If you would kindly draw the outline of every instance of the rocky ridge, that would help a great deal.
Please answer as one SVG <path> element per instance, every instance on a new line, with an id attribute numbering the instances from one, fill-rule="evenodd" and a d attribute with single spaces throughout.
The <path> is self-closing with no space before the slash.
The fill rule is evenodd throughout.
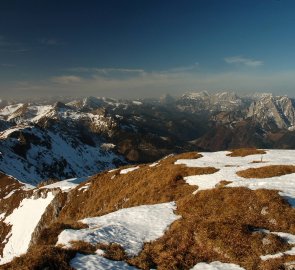
<path id="1" fill-rule="evenodd" d="M 205 91 L 197 93 L 189 93 L 177 98 L 167 96 L 160 99 L 132 100 L 116 100 L 108 98 L 99 98 L 91 97 L 65 102 L 40 101 L 33 103 L 19 103 L 3 101 L 0 113 L 0 170 L 23 181 L 32 181 L 36 183 L 50 178 L 61 179 L 84 176 L 90 174 L 125 163 L 151 162 L 169 154 L 196 150 L 209 151 L 215 151 L 247 146 L 265 148 L 295 148 L 294 140 L 295 136 L 294 123 L 294 100 L 285 96 L 279 97 L 269 94 L 264 94 L 242 97 L 232 92 L 210 93 Z"/>

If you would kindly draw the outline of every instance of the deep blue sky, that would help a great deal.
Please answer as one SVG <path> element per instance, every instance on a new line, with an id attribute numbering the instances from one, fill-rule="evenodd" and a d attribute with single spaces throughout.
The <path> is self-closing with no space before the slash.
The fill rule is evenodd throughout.
<path id="1" fill-rule="evenodd" d="M 234 90 L 238 92 L 247 92 L 264 91 L 295 96 L 295 0 L 196 0 L 192 1 L 140 0 L 76 1 L 58 0 L 0 0 L 0 97 L 40 95 L 86 95 L 124 97 L 134 96 L 139 97 L 160 95 L 164 93 L 179 94 L 191 90 Z"/>

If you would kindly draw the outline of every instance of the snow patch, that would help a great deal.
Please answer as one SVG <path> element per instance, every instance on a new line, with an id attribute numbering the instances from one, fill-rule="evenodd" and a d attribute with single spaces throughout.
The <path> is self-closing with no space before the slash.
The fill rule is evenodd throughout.
<path id="1" fill-rule="evenodd" d="M 4 219 L 5 215 L 5 213 L 1 213 L 0 216 L 0 221 L 2 221 Z"/>
<path id="2" fill-rule="evenodd" d="M 12 196 L 15 192 L 17 190 L 12 190 L 11 192 L 4 197 L 3 198 L 3 199 L 7 199 Z"/>
<path id="3" fill-rule="evenodd" d="M 137 255 L 141 250 L 145 242 L 153 241 L 162 236 L 171 223 L 181 217 L 176 215 L 172 212 L 176 209 L 175 202 L 171 202 L 167 203 L 152 205 L 145 205 L 129 208 L 122 209 L 112 213 L 99 217 L 88 218 L 81 220 L 81 221 L 90 227 L 86 229 L 76 230 L 65 230 L 59 235 L 57 245 L 64 245 L 66 248 L 71 246 L 70 241 L 85 241 L 93 244 L 100 243 L 116 243 L 121 245 L 129 256 Z"/>
<path id="4" fill-rule="evenodd" d="M 264 189 L 280 190 L 280 195 L 286 198 L 291 205 L 295 206 L 295 174 L 289 174 L 276 177 L 258 179 L 254 178 L 247 179 L 240 177 L 236 174 L 238 171 L 245 170 L 249 168 L 256 168 L 273 165 L 294 165 L 295 155 L 295 150 L 267 150 L 267 153 L 263 155 L 263 163 L 253 163 L 253 161 L 261 161 L 261 155 L 251 155 L 244 157 L 233 157 L 227 156 L 228 151 L 224 151 L 209 153 L 201 153 L 203 157 L 196 159 L 187 159 L 177 160 L 174 164 L 183 164 L 189 167 L 206 167 L 211 166 L 220 170 L 212 174 L 189 176 L 184 178 L 189 185 L 197 185 L 199 188 L 195 191 L 205 190 L 214 188 L 216 184 L 223 180 L 231 181 L 231 183 L 226 186 L 231 187 L 246 187 L 253 190 L 265 188 Z"/>
<path id="5" fill-rule="evenodd" d="M 61 181 L 48 185 L 42 187 L 39 189 L 46 189 L 59 188 L 63 191 L 67 192 L 73 189 L 79 185 L 81 183 L 87 180 L 90 177 L 83 177 L 81 178 L 73 178 Z"/>
<path id="6" fill-rule="evenodd" d="M 192 268 L 190 269 L 193 270 L 245 270 L 245 269 L 235 264 L 224 263 L 217 261 L 210 263 L 203 263 L 205 262 L 199 263 Z"/>
<path id="7" fill-rule="evenodd" d="M 140 168 L 138 165 L 137 167 L 133 167 L 121 170 L 120 173 L 121 174 L 126 174 L 130 172 L 134 171 Z"/>
<path id="8" fill-rule="evenodd" d="M 6 243 L 3 250 L 3 254 L 2 259 L 0 256 L 0 265 L 6 263 L 10 261 L 16 256 L 26 253 L 29 246 L 31 240 L 31 236 L 34 230 L 42 216 L 46 208 L 51 202 L 53 200 L 54 196 L 50 191 L 45 199 L 41 197 L 37 199 L 30 198 L 26 198 L 22 200 L 18 208 L 17 208 L 8 216 L 4 220 L 5 223 L 12 226 L 10 235 L 5 239 Z"/>
<path id="9" fill-rule="evenodd" d="M 159 163 L 160 162 L 155 162 L 151 164 L 150 163 L 149 167 L 154 167 L 158 165 Z"/>
<path id="10" fill-rule="evenodd" d="M 115 148 L 117 146 L 115 144 L 109 143 L 103 143 L 102 145 L 101 143 L 101 148 L 106 151 L 109 151 Z"/>
<path id="11" fill-rule="evenodd" d="M 131 102 L 135 105 L 142 105 L 143 103 L 139 101 L 133 101 Z"/>
<path id="12" fill-rule="evenodd" d="M 75 258 L 71 260 L 70 264 L 74 269 L 81 270 L 132 270 L 139 269 L 129 265 L 125 262 L 119 261 L 113 261 L 98 255 L 85 255 L 78 253 Z"/>

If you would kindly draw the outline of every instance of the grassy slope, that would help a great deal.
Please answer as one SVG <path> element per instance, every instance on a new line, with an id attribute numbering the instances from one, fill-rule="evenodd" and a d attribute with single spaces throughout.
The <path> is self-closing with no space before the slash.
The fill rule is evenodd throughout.
<path id="1" fill-rule="evenodd" d="M 120 170 L 102 173 L 89 179 L 90 188 L 86 191 L 80 188 L 86 185 L 83 183 L 75 189 L 69 193 L 66 203 L 55 220 L 51 222 L 48 216 L 48 227 L 44 227 L 35 243 L 26 255 L 16 259 L 10 264 L 0 267 L 0 269 L 37 269 L 48 266 L 52 269 L 71 269 L 68 263 L 77 251 L 87 253 L 93 252 L 95 248 L 83 243 L 77 243 L 72 250 L 64 250 L 54 246 L 58 235 L 64 228 L 82 228 L 77 220 L 88 217 L 103 215 L 123 208 L 146 204 L 152 204 L 173 201 L 177 202 L 177 213 L 183 218 L 174 222 L 164 236 L 153 242 L 145 244 L 143 251 L 136 258 L 127 258 L 121 248 L 112 244 L 99 247 L 106 250 L 107 258 L 125 260 L 131 264 L 143 269 L 155 268 L 160 269 L 190 269 L 195 263 L 203 261 L 208 262 L 217 260 L 236 263 L 247 269 L 284 269 L 284 261 L 295 260 L 295 256 L 288 256 L 263 262 L 260 256 L 290 249 L 289 245 L 278 236 L 257 231 L 256 228 L 263 228 L 272 231 L 280 231 L 295 234 L 295 210 L 274 190 L 259 190 L 253 191 L 246 188 L 229 188 L 223 185 L 210 190 L 199 191 L 196 195 L 192 194 L 197 187 L 186 184 L 183 178 L 189 175 L 206 174 L 216 172 L 216 168 L 188 168 L 181 165 L 173 165 L 176 160 L 182 158 L 197 158 L 201 156 L 196 153 L 188 153 L 177 156 L 172 156 L 161 161 L 155 166 L 143 165 L 137 170 L 125 174 L 119 174 Z M 262 209 L 268 209 L 267 214 L 263 213 Z"/>

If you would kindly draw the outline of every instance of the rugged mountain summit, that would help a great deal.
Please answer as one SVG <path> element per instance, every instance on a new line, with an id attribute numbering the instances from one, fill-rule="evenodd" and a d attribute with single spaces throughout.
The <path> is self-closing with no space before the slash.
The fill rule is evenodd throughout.
<path id="1" fill-rule="evenodd" d="M 210 94 L 206 91 L 194 93 L 189 93 L 181 96 L 177 102 L 177 107 L 181 110 L 193 112 L 202 112 L 206 111 L 210 112 L 223 111 L 223 112 L 236 110 L 237 109 L 243 109 L 247 104 L 246 100 L 243 100 L 234 93 L 232 92 L 225 92 Z"/>
<path id="2" fill-rule="evenodd" d="M 6 107 L 0 111 L 0 114 L 6 123 L 10 123 L 10 127 L 1 132 L 0 137 L 0 146 L 1 156 L 0 169 L 4 172 L 24 181 L 36 183 L 49 178 L 63 179 L 73 177 L 89 175 L 104 169 L 113 167 L 124 162 L 124 158 L 105 146 L 107 142 L 105 137 L 111 132 L 116 123 L 111 119 L 98 112 L 86 113 L 73 110 L 67 105 L 60 103 L 52 105 L 43 106 L 27 104 L 20 104 L 13 106 Z"/>
<path id="3" fill-rule="evenodd" d="M 272 94 L 262 96 L 259 100 L 255 101 L 250 105 L 249 110 L 247 117 L 252 117 L 255 121 L 260 123 L 264 127 L 268 129 L 288 129 L 293 130 L 295 123 L 295 102 L 291 99 L 286 96 L 278 97 L 273 96 Z"/>
<path id="4" fill-rule="evenodd" d="M 34 178 L 34 183 L 51 178 L 62 179 L 87 175 L 121 164 L 132 163 L 151 162 L 171 153 L 178 153 L 197 150 L 214 151 L 248 146 L 266 148 L 295 148 L 294 141 L 295 136 L 294 125 L 294 100 L 284 96 L 278 97 L 268 94 L 240 97 L 233 92 L 209 93 L 204 91 L 197 93 L 189 93 L 178 98 L 174 98 L 167 96 L 157 100 L 153 99 L 139 100 L 116 100 L 108 98 L 89 97 L 72 101 L 63 102 L 50 100 L 31 103 L 17 103 L 10 101 L 2 101 L 0 111 L 0 170 L 23 181 L 30 181 Z"/>

